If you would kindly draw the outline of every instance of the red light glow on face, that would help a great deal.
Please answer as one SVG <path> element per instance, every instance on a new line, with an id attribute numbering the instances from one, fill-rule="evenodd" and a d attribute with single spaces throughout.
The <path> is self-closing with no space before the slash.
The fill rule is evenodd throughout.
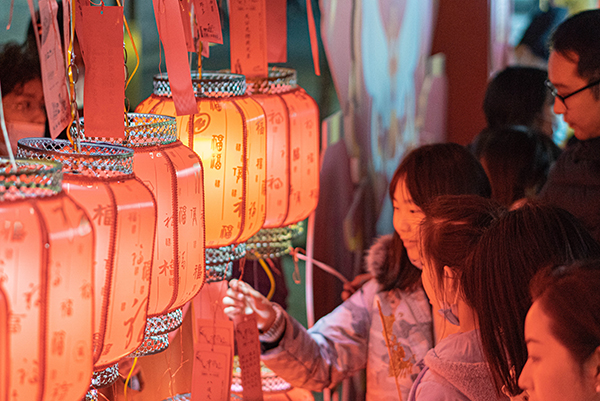
<path id="1" fill-rule="evenodd" d="M 590 401 L 598 399 L 595 389 L 596 372 L 597 366 L 592 359 L 581 366 L 576 362 L 567 348 L 555 338 L 551 331 L 551 320 L 541 307 L 540 303 L 536 301 L 529 310 L 525 324 L 525 336 L 528 352 L 528 359 L 519 379 L 519 386 L 528 392 L 530 401 L 556 401 L 573 400 Z"/>

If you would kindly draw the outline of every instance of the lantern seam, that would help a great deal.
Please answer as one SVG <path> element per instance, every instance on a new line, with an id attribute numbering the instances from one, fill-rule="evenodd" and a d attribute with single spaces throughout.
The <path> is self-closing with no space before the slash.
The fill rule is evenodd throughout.
<path id="1" fill-rule="evenodd" d="M 48 228 L 45 220 L 45 216 L 38 207 L 37 202 L 32 200 L 30 204 L 35 211 L 40 227 L 40 232 L 42 240 L 42 263 L 43 268 L 40 275 L 41 282 L 40 285 L 40 298 L 43 302 L 40 302 L 40 321 L 41 331 L 40 340 L 38 374 L 39 381 L 38 398 L 40 401 L 44 399 L 45 386 L 46 382 L 45 375 L 47 345 L 48 317 L 48 308 L 47 303 L 48 289 L 47 291 L 48 280 L 50 244 L 50 240 L 48 232 Z M 49 245 L 46 248 L 45 244 Z"/>

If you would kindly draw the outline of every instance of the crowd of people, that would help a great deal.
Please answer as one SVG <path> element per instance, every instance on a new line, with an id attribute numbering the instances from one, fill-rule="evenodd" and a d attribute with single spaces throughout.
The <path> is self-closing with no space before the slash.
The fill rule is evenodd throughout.
<path id="1" fill-rule="evenodd" d="M 600 400 L 600 154 L 600 9 L 579 13 L 560 24 L 551 36 L 547 72 L 534 67 L 508 67 L 490 82 L 484 105 L 488 125 L 467 148 L 454 144 L 425 145 L 408 153 L 396 170 L 388 191 L 394 208 L 393 221 L 394 233 L 377 239 L 364 260 L 368 273 L 345 287 L 347 300 L 308 330 L 280 308 L 244 282 L 232 280 L 223 302 L 225 313 L 233 319 L 242 314 L 256 314 L 264 363 L 292 385 L 318 391 L 333 386 L 361 369 L 366 369 L 366 400 L 386 399 L 419 400 Z M 561 115 L 575 135 L 562 152 L 551 140 L 556 115 Z"/>

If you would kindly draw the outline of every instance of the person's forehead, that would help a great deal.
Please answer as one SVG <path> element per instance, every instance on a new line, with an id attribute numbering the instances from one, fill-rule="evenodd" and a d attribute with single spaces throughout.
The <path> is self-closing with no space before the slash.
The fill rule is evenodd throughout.
<path id="1" fill-rule="evenodd" d="M 557 89 L 570 87 L 574 85 L 578 85 L 583 82 L 585 83 L 585 80 L 578 74 L 577 69 L 578 56 L 575 54 L 570 54 L 569 57 L 555 51 L 552 51 L 549 58 L 548 65 L 548 78 Z"/>
<path id="2" fill-rule="evenodd" d="M 394 202 L 400 202 L 406 204 L 414 205 L 414 202 L 407 187 L 404 179 L 400 179 L 397 184 L 395 189 L 394 196 Z"/>

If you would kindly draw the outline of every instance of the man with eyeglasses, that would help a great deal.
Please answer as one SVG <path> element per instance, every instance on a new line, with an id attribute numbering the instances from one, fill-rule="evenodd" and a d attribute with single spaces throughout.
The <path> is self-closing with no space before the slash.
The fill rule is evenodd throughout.
<path id="1" fill-rule="evenodd" d="M 573 130 L 575 136 L 579 141 L 565 150 L 556 163 L 540 195 L 542 199 L 570 211 L 585 224 L 595 238 L 600 241 L 600 10 L 583 11 L 564 21 L 553 34 L 550 43 L 551 52 L 548 63 L 548 78 L 547 85 L 555 98 L 554 112 L 562 115 Z"/>

